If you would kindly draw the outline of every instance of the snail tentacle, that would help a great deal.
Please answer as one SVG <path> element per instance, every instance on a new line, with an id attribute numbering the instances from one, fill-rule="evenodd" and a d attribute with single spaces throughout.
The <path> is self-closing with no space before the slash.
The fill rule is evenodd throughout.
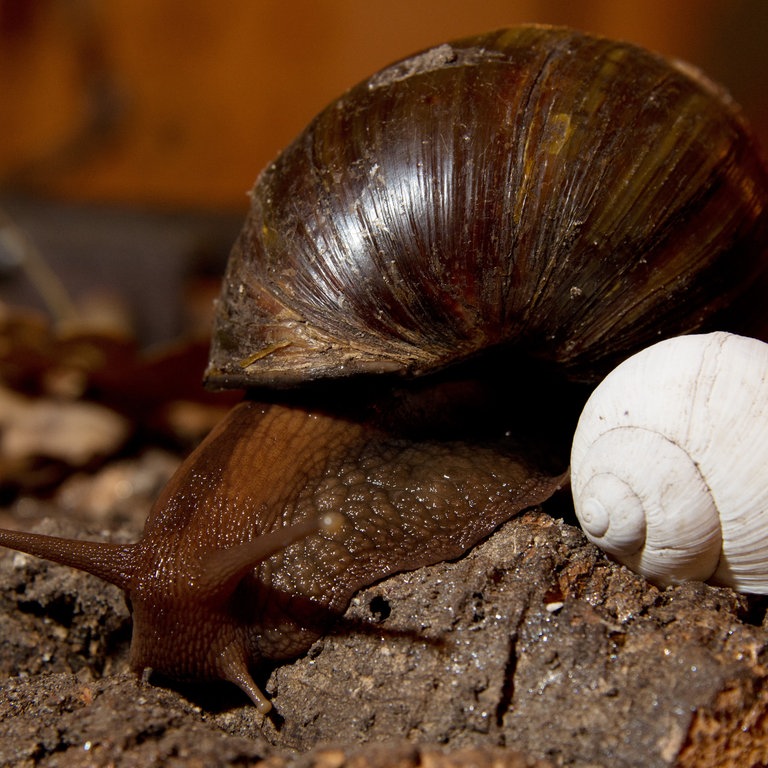
<path id="1" fill-rule="evenodd" d="M 87 572 L 124 590 L 129 589 L 135 570 L 135 560 L 136 544 L 123 545 L 106 542 L 97 542 L 65 538 L 34 533 L 0 529 L 0 545 Z"/>

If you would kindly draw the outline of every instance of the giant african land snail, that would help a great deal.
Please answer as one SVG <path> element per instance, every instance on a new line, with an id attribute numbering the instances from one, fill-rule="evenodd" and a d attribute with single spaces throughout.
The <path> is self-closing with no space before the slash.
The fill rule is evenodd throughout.
<path id="1" fill-rule="evenodd" d="M 390 394 L 395 374 L 425 375 L 493 349 L 495 362 L 536 358 L 576 379 L 588 380 L 657 338 L 696 330 L 736 297 L 762 267 L 768 238 L 768 175 L 737 108 L 701 75 L 634 47 L 566 30 L 532 26 L 448 43 L 384 69 L 333 102 L 260 176 L 253 191 L 251 211 L 231 258 L 218 311 L 207 381 L 212 385 L 257 388 L 190 457 L 155 504 L 141 541 L 131 546 L 77 543 L 2 532 L 0 542 L 90 571 L 125 588 L 133 609 L 132 666 L 182 678 L 222 678 L 240 685 L 263 711 L 269 706 L 250 676 L 260 660 L 286 658 L 303 652 L 358 589 L 388 574 L 459 555 L 517 511 L 547 498 L 559 485 L 566 462 L 551 468 L 504 436 L 510 428 L 502 415 L 464 439 L 430 415 L 437 409 L 461 413 L 472 385 L 460 380 L 425 385 L 423 391 L 440 393 L 439 407 L 426 406 L 407 381 Z M 532 409 L 515 401 L 514 388 L 539 368 L 506 364 L 499 374 L 507 415 Z M 351 380 L 279 393 L 263 388 L 345 377 Z M 328 529 L 313 533 L 327 512 L 342 513 Z M 260 537 L 275 532 L 266 552 Z"/>

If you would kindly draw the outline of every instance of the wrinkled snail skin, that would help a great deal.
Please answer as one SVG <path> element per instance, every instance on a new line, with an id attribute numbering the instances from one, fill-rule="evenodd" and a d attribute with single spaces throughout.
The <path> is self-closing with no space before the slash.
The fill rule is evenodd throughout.
<path id="1" fill-rule="evenodd" d="M 690 579 L 706 580 L 745 592 L 768 593 L 768 478 L 765 473 L 768 426 L 768 343 L 721 332 L 680 337 L 659 342 L 620 364 L 595 390 L 584 408 L 574 436 L 571 460 L 571 481 L 576 513 L 588 538 L 614 557 L 658 584 L 667 585 Z"/>
<path id="2" fill-rule="evenodd" d="M 494 447 L 455 441 L 406 440 L 384 432 L 369 423 L 287 405 L 245 402 L 236 407 L 179 469 L 153 507 L 140 542 L 124 546 L 75 541 L 0 530 L 0 544 L 89 571 L 125 590 L 132 608 L 131 666 L 138 674 L 147 668 L 179 680 L 228 680 L 240 686 L 264 712 L 270 707 L 250 675 L 259 662 L 292 658 L 306 651 L 360 588 L 394 573 L 458 556 L 520 510 L 546 500 L 563 482 L 519 460 L 501 444 Z"/>
<path id="3" fill-rule="evenodd" d="M 592 382 L 611 364 L 656 339 L 696 329 L 730 304 L 766 265 L 768 248 L 768 174 L 736 106 L 702 75 L 637 48 L 564 29 L 529 26 L 445 44 L 385 68 L 332 103 L 257 179 L 247 220 L 229 262 L 217 311 L 206 384 L 249 389 L 251 399 L 236 407 L 179 469 L 149 514 L 143 538 L 134 545 L 93 544 L 0 530 L 0 544 L 83 569 L 124 588 L 134 612 L 131 665 L 181 679 L 226 679 L 241 687 L 263 712 L 270 706 L 250 676 L 261 661 L 289 658 L 304 651 L 358 589 L 396 572 L 458 556 L 520 510 L 542 502 L 560 487 L 568 460 L 553 458 L 553 442 L 569 440 L 571 421 L 557 422 L 558 403 L 528 399 L 549 392 L 538 373 Z"/>
<path id="4" fill-rule="evenodd" d="M 696 330 L 765 267 L 768 175 L 748 129 L 733 102 L 699 72 L 633 46 L 564 29 L 532 26 L 506 30 L 446 44 L 384 69 L 331 103 L 259 177 L 251 195 L 251 211 L 231 256 L 218 309 L 207 381 L 212 387 L 278 385 L 362 372 L 425 372 L 495 345 L 510 344 L 568 369 L 574 377 L 595 381 L 624 357 L 664 337 Z"/>

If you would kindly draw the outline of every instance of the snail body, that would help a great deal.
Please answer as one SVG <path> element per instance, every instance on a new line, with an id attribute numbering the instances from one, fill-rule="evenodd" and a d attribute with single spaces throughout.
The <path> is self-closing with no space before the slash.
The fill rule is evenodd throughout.
<path id="1" fill-rule="evenodd" d="M 575 432 L 571 460 L 571 481 L 576 513 L 588 538 L 621 562 L 659 584 L 672 584 L 691 579 L 709 581 L 745 592 L 768 593 L 768 486 L 765 474 L 765 436 L 768 429 L 768 344 L 758 340 L 720 332 L 685 336 L 659 342 L 621 363 L 594 391 L 584 409 Z"/>
<path id="2" fill-rule="evenodd" d="M 546 500 L 563 481 L 517 459 L 510 450 L 454 441 L 414 441 L 387 434 L 372 424 L 301 407 L 245 401 L 236 407 L 180 467 L 152 508 L 141 541 L 130 545 L 97 543 L 0 530 L 0 544 L 86 570 L 124 589 L 132 609 L 131 666 L 138 674 L 149 668 L 179 680 L 228 680 L 240 686 L 265 713 L 271 707 L 250 676 L 260 662 L 292 658 L 306 651 L 360 588 L 395 572 L 458 556 L 519 510 Z"/>
<path id="3" fill-rule="evenodd" d="M 217 311 L 206 382 L 213 387 L 250 388 L 252 399 L 237 407 L 184 464 L 152 508 L 142 540 L 131 546 L 96 544 L 1 531 L 0 544 L 81 568 L 124 588 L 134 611 L 131 666 L 185 679 L 226 679 L 240 686 L 264 712 L 269 705 L 250 675 L 259 662 L 301 654 L 359 588 L 390 574 L 459 555 L 521 509 L 542 502 L 560 486 L 565 465 L 506 436 L 533 413 L 533 433 L 547 434 L 544 410 L 521 401 L 520 385 L 542 391 L 531 357 L 576 379 L 592 380 L 610 364 L 660 337 L 697 329 L 746 290 L 766 267 L 768 173 L 737 107 L 702 75 L 635 47 L 566 30 L 532 26 L 492 33 L 437 47 L 386 68 L 336 100 L 259 176 L 252 194 L 251 210 L 230 258 Z M 465 365 L 482 367 L 485 353 L 497 366 L 478 388 L 440 376 Z M 419 375 L 441 386 L 424 389 L 434 403 L 425 408 L 415 379 L 397 380 L 404 398 L 389 393 L 398 374 Z M 480 404 L 489 421 L 478 431 L 465 393 L 500 396 Z M 473 430 L 468 440 L 443 425 L 448 411 Z"/>

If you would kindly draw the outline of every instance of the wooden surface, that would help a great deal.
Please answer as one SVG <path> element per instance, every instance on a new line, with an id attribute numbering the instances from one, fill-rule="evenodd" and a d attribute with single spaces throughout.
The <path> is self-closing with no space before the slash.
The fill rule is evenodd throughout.
<path id="1" fill-rule="evenodd" d="M 23 191 L 69 200 L 140 203 L 242 210 L 255 175 L 320 109 L 343 90 L 389 62 L 436 43 L 506 25 L 532 21 L 567 25 L 624 39 L 694 62 L 728 85 L 764 133 L 768 125 L 764 44 L 768 22 L 768 4 L 755 0 L 674 0 L 574 0 L 567 2 L 492 0 L 474 4 L 461 0 L 390 0 L 386 2 L 230 0 L 220 3 L 191 0 L 0 0 L 0 117 L 4 139 L 0 143 L 0 192 Z"/>

